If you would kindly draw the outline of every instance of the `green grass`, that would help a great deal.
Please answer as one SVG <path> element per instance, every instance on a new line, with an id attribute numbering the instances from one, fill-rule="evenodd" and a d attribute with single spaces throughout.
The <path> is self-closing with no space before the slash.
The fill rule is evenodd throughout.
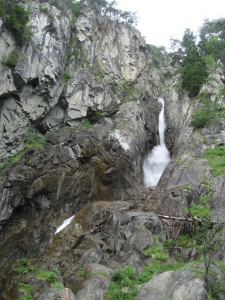
<path id="1" fill-rule="evenodd" d="M 25 294 L 30 294 L 32 292 L 33 288 L 30 284 L 26 284 L 21 282 L 19 283 L 18 284 L 18 290 L 27 293 Z"/>
<path id="2" fill-rule="evenodd" d="M 108 290 L 105 297 L 106 300 L 119 300 L 117 299 L 124 300 L 133 300 L 135 296 L 136 296 L 138 291 L 137 287 L 135 283 L 135 274 L 136 272 L 134 268 L 130 266 L 126 266 L 126 267 L 115 270 L 112 274 L 112 275 Z"/>
<path id="3" fill-rule="evenodd" d="M 216 148 L 212 149 L 206 149 L 205 156 L 209 161 L 213 169 L 214 173 L 214 177 L 216 177 L 219 175 L 224 175 L 225 173 L 225 147 L 223 146 L 217 146 Z"/>
<path id="4" fill-rule="evenodd" d="M 57 282 L 54 282 L 52 285 L 53 288 L 63 289 L 65 287 L 63 285 Z"/>
<path id="5" fill-rule="evenodd" d="M 169 257 L 167 253 L 165 253 L 162 247 L 157 243 L 157 244 L 153 246 L 149 246 L 145 251 L 144 249 L 144 255 L 147 257 L 153 257 L 157 260 L 162 261 L 166 261 L 168 258 Z"/>
<path id="6" fill-rule="evenodd" d="M 36 271 L 35 269 L 36 276 L 43 279 L 47 282 L 51 283 L 55 283 L 56 281 L 56 276 L 55 272 L 43 269 L 37 269 Z"/>
<path id="7" fill-rule="evenodd" d="M 194 217 L 198 217 L 203 218 L 206 216 L 211 216 L 212 211 L 211 210 L 210 208 L 204 205 L 203 205 L 197 204 L 199 205 L 193 205 L 189 207 L 191 208 L 189 208 L 191 213 Z"/>

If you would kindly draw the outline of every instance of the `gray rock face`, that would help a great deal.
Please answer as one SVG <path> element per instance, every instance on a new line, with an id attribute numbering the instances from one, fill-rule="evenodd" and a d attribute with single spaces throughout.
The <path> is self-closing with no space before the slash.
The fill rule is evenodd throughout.
<path id="1" fill-rule="evenodd" d="M 180 270 L 178 271 L 168 271 L 161 274 L 155 276 L 148 282 L 140 287 L 138 294 L 136 299 L 145 300 L 155 300 L 165 298 L 174 299 L 172 300 L 187 299 L 191 300 L 200 299 L 206 299 L 205 282 L 198 278 L 192 280 L 192 272 L 187 270 Z"/>
<path id="2" fill-rule="evenodd" d="M 78 18 L 76 25 L 78 33 L 74 36 L 73 31 L 72 16 L 69 10 L 62 14 L 59 9 L 46 3 L 40 4 L 33 3 L 30 8 L 31 12 L 30 20 L 28 24 L 32 29 L 33 35 L 31 43 L 20 49 L 21 55 L 16 66 L 13 71 L 2 65 L 4 71 L 0 81 L 1 117 L 0 135 L 4 132 L 4 138 L 9 139 L 11 135 L 18 134 L 18 140 L 10 145 L 10 150 L 1 135 L 1 150 L 0 159 L 3 160 L 13 155 L 12 151 L 20 151 L 24 147 L 22 133 L 26 127 L 34 125 L 43 132 L 50 129 L 58 128 L 64 124 L 74 125 L 77 119 L 88 116 L 89 112 L 103 111 L 106 116 L 114 113 L 123 96 L 123 89 L 120 84 L 125 81 L 132 82 L 136 81 L 136 86 L 147 62 L 141 47 L 145 47 L 143 38 L 137 30 L 121 25 L 117 29 L 117 25 L 98 15 L 94 15 L 90 12 Z M 10 33 L 3 30 L 0 37 L 0 48 L 4 50 L 4 55 L 8 56 L 10 52 L 15 49 L 15 42 Z M 63 74 L 69 74 L 70 79 L 67 83 L 62 81 Z M 80 55 L 80 61 L 74 55 L 77 50 Z M 106 28 L 105 33 L 101 32 L 102 27 Z M 43 9 L 50 12 L 44 14 Z M 83 61 L 89 62 L 87 66 Z"/>
<path id="3" fill-rule="evenodd" d="M 52 288 L 47 291 L 49 292 L 44 292 L 39 296 L 35 299 L 40 300 L 46 300 L 46 299 L 50 300 L 54 300 L 58 298 L 60 299 L 71 300 L 75 300 L 77 299 L 74 295 L 70 290 L 70 289 L 67 288 L 61 289 Z"/>
<path id="4" fill-rule="evenodd" d="M 107 291 L 109 283 L 109 279 L 105 278 L 101 276 L 93 276 L 93 277 L 86 281 L 85 280 L 84 286 L 76 295 L 76 299 L 81 300 L 86 298 L 87 299 L 100 300 L 104 300 L 105 298 L 105 294 Z"/>
<path id="5" fill-rule="evenodd" d="M 202 279 L 198 278 L 196 278 L 182 285 L 177 289 L 173 292 L 171 300 L 180 300 L 184 299 L 191 300 L 202 300 L 207 298 L 206 290 L 205 287 L 205 283 Z"/>

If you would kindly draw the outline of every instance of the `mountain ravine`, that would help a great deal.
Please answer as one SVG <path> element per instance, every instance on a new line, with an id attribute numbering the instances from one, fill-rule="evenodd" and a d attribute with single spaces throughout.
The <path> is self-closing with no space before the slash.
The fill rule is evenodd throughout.
<path id="1" fill-rule="evenodd" d="M 115 10 L 112 3 L 97 1 L 79 1 L 75 4 L 69 1 L 3 1 L 5 15 L 0 17 L 0 169 L 0 300 L 55 300 L 172 299 L 224 299 L 225 261 L 224 248 L 225 174 L 216 172 L 209 157 L 210 149 L 218 147 L 222 151 L 225 144 L 224 119 L 207 127 L 197 129 L 190 125 L 195 110 L 201 106 L 201 99 L 207 95 L 223 107 L 224 97 L 221 91 L 225 81 L 223 64 L 219 62 L 217 66 L 209 69 L 211 79 L 204 82 L 197 97 L 191 98 L 186 90 L 181 89 L 181 74 L 178 66 L 173 64 L 171 57 L 165 50 L 155 48 L 147 44 L 139 31 L 132 26 L 131 16 Z M 160 96 L 164 99 L 166 125 L 165 142 L 172 158 L 156 187 L 145 188 L 143 181 L 143 160 L 154 146 L 159 144 L 158 118 L 161 107 L 157 100 Z M 56 229 L 63 221 L 74 215 L 69 225 L 55 235 Z M 16 16 L 25 17 L 27 11 L 28 23 L 16 27 Z M 205 227 L 207 217 L 200 214 L 202 208 L 211 214 L 210 224 Z M 20 39 L 15 33 L 18 28 L 22 28 Z M 205 246 L 211 243 L 218 246 L 209 249 Z"/>

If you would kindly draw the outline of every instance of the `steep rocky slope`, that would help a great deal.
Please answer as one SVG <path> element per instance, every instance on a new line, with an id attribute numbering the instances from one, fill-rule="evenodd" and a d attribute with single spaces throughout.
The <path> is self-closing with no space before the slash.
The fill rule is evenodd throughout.
<path id="1" fill-rule="evenodd" d="M 207 196 L 207 204 L 212 211 L 213 219 L 217 221 L 224 210 L 224 174 L 214 178 L 212 168 L 205 156 L 206 149 L 219 144 L 224 145 L 224 124 L 196 131 L 189 125 L 192 113 L 200 102 L 197 97 L 194 101 L 179 90 L 181 78 L 176 69 L 171 67 L 166 53 L 161 68 L 154 66 L 154 58 L 141 35 L 135 28 L 113 21 L 88 7 L 76 20 L 70 9 L 42 1 L 20 4 L 31 11 L 28 25 L 33 33 L 31 42 L 21 47 L 17 45 L 14 37 L 1 21 L 0 52 L 7 57 L 15 49 L 20 55 L 14 69 L 9 68 L 2 59 L 1 67 L 2 73 L 0 95 L 1 172 L 0 183 L 0 258 L 1 273 L 0 295 L 1 299 L 18 299 L 23 293 L 34 299 L 115 299 L 110 293 L 110 285 L 121 267 L 131 266 L 139 279 L 135 284 L 137 299 L 207 299 L 207 283 L 202 273 L 196 271 L 203 268 L 202 262 L 177 265 L 178 257 L 187 262 L 199 256 L 188 246 L 177 244 L 179 235 L 193 232 L 193 225 L 185 220 L 190 217 L 190 207 L 199 204 L 199 199 Z M 167 126 L 166 141 L 172 159 L 155 189 L 145 189 L 143 182 L 143 159 L 149 150 L 158 143 L 158 95 L 165 98 Z M 215 80 L 207 82 L 202 88 L 199 97 L 207 92 L 214 100 L 224 80 L 222 68 L 212 70 L 211 75 Z M 166 269 L 154 277 L 154 271 L 147 268 L 157 260 L 163 266 L 166 261 L 179 267 Z M 145 252 L 149 247 L 161 252 L 167 240 L 175 240 L 175 247 L 169 247 L 170 257 Z M 75 215 L 70 225 L 55 235 L 56 228 L 65 218 Z M 223 281 L 223 274 L 220 268 L 214 264 L 214 282 Z M 124 299 L 130 299 L 131 286 L 127 283 L 123 286 Z M 225 262 L 223 246 L 213 255 Z M 32 291 L 27 292 L 21 284 L 32 285 Z M 223 294 L 217 291 L 217 299 L 224 299 Z M 173 75 L 168 79 L 165 75 L 167 70 Z"/>

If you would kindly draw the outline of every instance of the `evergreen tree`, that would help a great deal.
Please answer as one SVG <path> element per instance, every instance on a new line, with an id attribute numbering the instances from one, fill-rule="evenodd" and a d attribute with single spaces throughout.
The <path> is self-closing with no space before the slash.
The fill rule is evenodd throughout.
<path id="1" fill-rule="evenodd" d="M 200 54 L 198 48 L 196 44 L 196 38 L 193 33 L 190 29 L 186 29 L 184 33 L 183 39 L 181 41 L 172 39 L 172 49 L 177 49 L 172 54 L 173 64 L 178 63 L 182 67 L 181 71 L 182 77 L 182 88 L 187 90 L 189 97 L 193 97 L 197 96 L 203 83 L 205 82 L 207 75 L 206 64 L 203 57 Z"/>

